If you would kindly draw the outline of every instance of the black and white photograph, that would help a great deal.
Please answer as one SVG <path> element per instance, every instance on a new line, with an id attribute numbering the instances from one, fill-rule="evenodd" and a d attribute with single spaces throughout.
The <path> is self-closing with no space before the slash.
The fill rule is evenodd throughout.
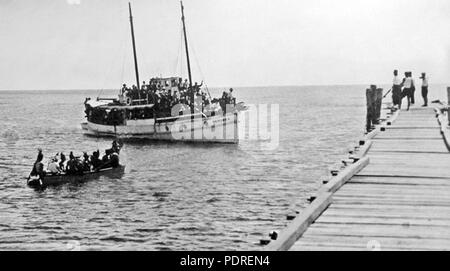
<path id="1" fill-rule="evenodd" d="M 251 267 L 255 270 L 274 270 L 274 256 L 283 251 L 450 251 L 450 0 L 80 0 L 0 0 L 0 251 L 110 251 L 183 252 L 172 261 L 179 270 Z M 185 252 L 225 252 L 227 256 L 203 257 Z"/>

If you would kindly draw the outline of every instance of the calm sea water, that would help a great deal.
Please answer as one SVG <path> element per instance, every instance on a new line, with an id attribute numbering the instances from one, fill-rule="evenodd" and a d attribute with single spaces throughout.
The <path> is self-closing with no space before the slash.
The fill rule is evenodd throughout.
<path id="1" fill-rule="evenodd" d="M 48 157 L 61 151 L 79 154 L 83 151 L 103 150 L 110 146 L 110 140 L 82 136 L 79 123 L 83 121 L 83 102 L 85 97 L 98 95 L 97 91 L 18 91 L 0 92 L 0 249 L 69 249 L 76 245 L 83 250 L 99 249 L 178 250 L 257 250 L 259 239 L 265 238 L 270 230 L 281 230 L 286 224 L 285 215 L 306 207 L 306 199 L 317 190 L 328 171 L 363 134 L 365 115 L 365 86 L 330 86 L 326 87 L 272 87 L 235 89 L 238 100 L 253 104 L 280 104 L 280 143 L 274 151 L 261 148 L 258 142 L 243 140 L 238 146 L 175 144 L 141 142 L 125 143 L 120 160 L 126 165 L 126 172 L 121 179 L 102 178 L 78 185 L 65 185 L 40 191 L 27 187 L 24 177 L 28 176 L 39 146 Z M 216 89 L 212 92 L 218 94 L 221 90 Z"/>

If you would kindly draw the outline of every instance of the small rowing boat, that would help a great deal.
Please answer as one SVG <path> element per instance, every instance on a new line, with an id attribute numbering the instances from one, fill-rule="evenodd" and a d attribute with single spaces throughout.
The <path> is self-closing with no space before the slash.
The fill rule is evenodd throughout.
<path id="1" fill-rule="evenodd" d="M 102 169 L 95 171 L 88 171 L 81 174 L 71 175 L 67 175 L 66 173 L 62 173 L 57 175 L 48 174 L 41 178 L 38 176 L 31 176 L 27 184 L 31 187 L 40 187 L 55 186 L 70 183 L 78 183 L 100 178 L 102 176 L 110 178 L 118 178 L 122 177 L 124 172 L 125 166 L 121 165 L 119 167 L 113 168 L 108 168 Z"/>

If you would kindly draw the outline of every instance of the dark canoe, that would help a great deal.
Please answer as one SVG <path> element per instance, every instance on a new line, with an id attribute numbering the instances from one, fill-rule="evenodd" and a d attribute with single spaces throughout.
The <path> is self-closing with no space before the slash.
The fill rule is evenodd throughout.
<path id="1" fill-rule="evenodd" d="M 56 175 L 46 175 L 42 180 L 38 177 L 34 176 L 29 180 L 27 184 L 32 187 L 41 187 L 61 185 L 63 184 L 83 182 L 99 178 L 99 177 L 104 176 L 111 178 L 121 178 L 124 172 L 125 166 L 122 165 L 116 168 L 107 168 L 96 171 L 84 172 L 83 174 L 75 175 L 68 175 L 64 174 Z"/>

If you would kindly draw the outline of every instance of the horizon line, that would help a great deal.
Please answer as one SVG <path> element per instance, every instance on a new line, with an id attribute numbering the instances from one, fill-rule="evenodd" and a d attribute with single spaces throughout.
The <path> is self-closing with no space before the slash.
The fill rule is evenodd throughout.
<path id="1" fill-rule="evenodd" d="M 359 83 L 345 84 L 347 83 L 338 83 L 334 84 L 316 84 L 294 85 L 289 84 L 287 85 L 269 85 L 261 86 L 263 85 L 257 86 L 258 85 L 252 86 L 209 86 L 209 87 L 205 84 L 208 88 L 214 89 L 221 88 L 257 88 L 280 87 L 314 87 L 337 86 L 361 86 L 365 85 L 369 86 L 374 84 L 373 83 L 369 84 Z M 116 90 L 114 89 L 120 90 L 120 87 L 116 88 L 112 87 L 110 88 L 85 88 L 87 89 L 79 88 L 53 89 L 0 89 L 0 92 L 15 91 L 73 91 L 93 91 Z M 448 85 L 450 88 L 450 83 L 443 83 L 439 82 L 435 83 L 429 85 Z M 390 83 L 377 83 L 374 85 L 390 85 Z"/>

